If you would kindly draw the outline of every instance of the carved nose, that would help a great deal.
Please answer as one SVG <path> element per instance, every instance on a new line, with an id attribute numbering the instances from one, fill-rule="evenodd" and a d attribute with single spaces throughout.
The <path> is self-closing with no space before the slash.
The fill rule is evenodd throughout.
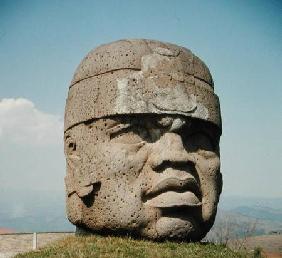
<path id="1" fill-rule="evenodd" d="M 163 135 L 157 142 L 153 144 L 152 148 L 152 152 L 149 158 L 149 162 L 151 166 L 154 170 L 161 166 L 162 164 L 167 163 L 176 163 L 180 164 L 183 163 L 192 162 L 193 161 L 192 157 L 186 150 L 183 144 L 183 142 L 181 136 L 176 133 L 168 132 Z"/>

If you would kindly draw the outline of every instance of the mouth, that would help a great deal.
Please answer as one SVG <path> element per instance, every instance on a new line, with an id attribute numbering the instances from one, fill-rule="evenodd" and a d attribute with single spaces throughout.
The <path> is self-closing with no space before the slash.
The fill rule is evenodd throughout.
<path id="1" fill-rule="evenodd" d="M 195 178 L 189 173 L 185 171 L 181 171 L 170 168 L 168 168 L 161 174 L 159 174 L 158 178 L 150 189 L 145 192 L 144 199 L 144 205 L 147 205 L 158 208 L 163 208 L 198 207 L 202 205 L 201 200 L 200 202 L 201 197 L 200 190 L 199 186 Z"/>
<path id="2" fill-rule="evenodd" d="M 174 208 L 181 207 L 197 207 L 202 205 L 202 204 L 198 198 L 194 193 L 189 191 L 182 193 L 180 193 L 172 191 L 167 191 L 167 192 L 160 194 L 157 196 L 151 199 L 147 200 L 144 204 L 158 208 L 171 208 L 176 207 Z"/>

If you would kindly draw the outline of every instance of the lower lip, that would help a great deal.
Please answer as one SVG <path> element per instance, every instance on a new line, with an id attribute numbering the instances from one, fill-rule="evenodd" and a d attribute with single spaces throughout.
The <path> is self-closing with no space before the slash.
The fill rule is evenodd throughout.
<path id="1" fill-rule="evenodd" d="M 201 206 L 201 203 L 202 204 L 198 198 L 194 193 L 189 191 L 182 193 L 180 193 L 172 191 L 168 191 L 168 192 L 163 193 L 151 199 L 146 201 L 144 204 L 150 206 L 158 208 L 180 207 L 186 206 L 190 207 L 194 207 Z"/>

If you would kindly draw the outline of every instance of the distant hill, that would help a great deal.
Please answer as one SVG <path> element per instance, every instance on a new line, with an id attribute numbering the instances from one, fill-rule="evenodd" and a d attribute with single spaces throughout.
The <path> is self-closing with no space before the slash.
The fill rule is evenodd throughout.
<path id="1" fill-rule="evenodd" d="M 227 242 L 231 239 L 243 238 L 253 236 L 269 234 L 274 231 L 282 231 L 282 198 L 276 198 L 232 197 L 223 197 L 221 200 L 215 222 L 213 227 L 206 237 L 206 239 L 217 242 Z"/>
<path id="2" fill-rule="evenodd" d="M 256 197 L 236 196 L 227 196 L 223 194 L 220 199 L 219 205 L 221 209 L 228 210 L 228 211 L 240 206 L 253 207 L 266 207 L 274 209 L 282 210 L 282 197 L 271 198 L 269 197 Z"/>
<path id="3" fill-rule="evenodd" d="M 266 220 L 270 220 L 275 221 L 282 222 L 282 209 L 275 209 L 267 207 L 255 206 L 251 207 L 245 206 L 240 206 L 231 210 L 231 212 L 240 213 L 240 214 L 254 218 Z"/>

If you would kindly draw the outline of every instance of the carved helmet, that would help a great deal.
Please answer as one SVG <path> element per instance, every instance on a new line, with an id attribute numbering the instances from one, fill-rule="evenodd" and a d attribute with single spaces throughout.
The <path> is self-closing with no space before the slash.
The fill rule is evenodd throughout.
<path id="1" fill-rule="evenodd" d="M 76 70 L 69 89 L 65 113 L 65 131 L 74 126 L 85 121 L 121 114 L 177 114 L 207 121 L 215 125 L 221 133 L 221 120 L 219 100 L 214 91 L 214 83 L 208 68 L 203 62 L 188 49 L 175 45 L 152 40 L 138 39 L 134 40 L 122 40 L 100 46 L 88 53 Z"/>

